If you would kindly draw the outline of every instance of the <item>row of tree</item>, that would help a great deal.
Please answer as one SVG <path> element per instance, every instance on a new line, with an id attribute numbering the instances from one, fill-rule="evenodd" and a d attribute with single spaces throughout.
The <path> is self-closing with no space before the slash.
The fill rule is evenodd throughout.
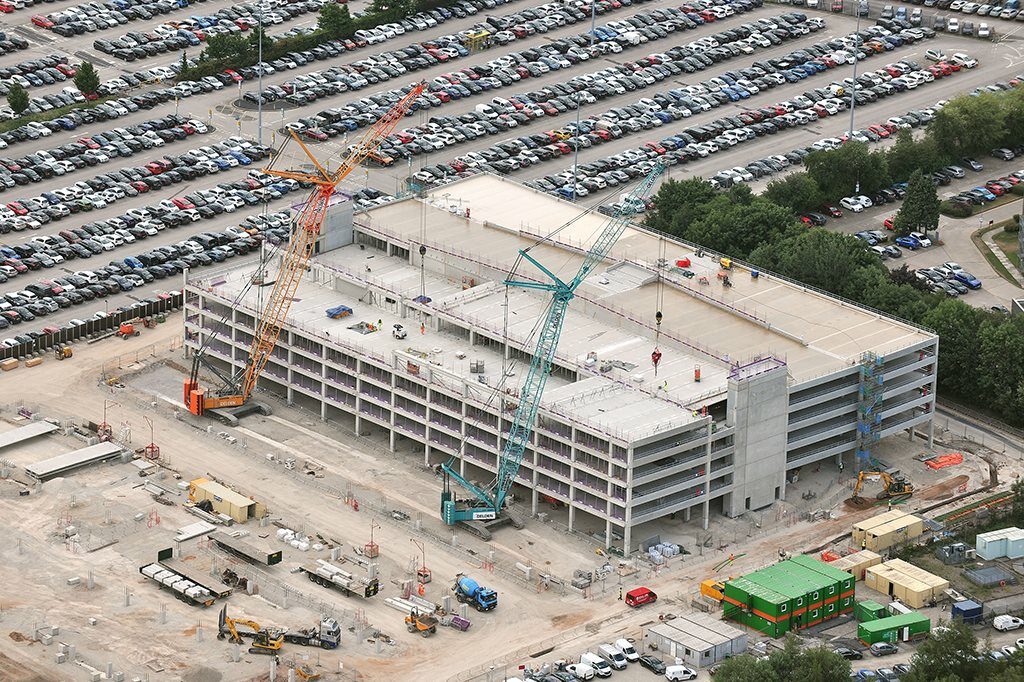
<path id="1" fill-rule="evenodd" d="M 236 69 L 255 64 L 258 60 L 260 40 L 263 42 L 262 56 L 265 61 L 274 60 L 290 52 L 305 51 L 322 44 L 326 40 L 339 40 L 352 38 L 356 31 L 370 29 L 384 23 L 396 22 L 415 13 L 453 4 L 457 0 L 374 0 L 366 12 L 357 18 L 352 17 L 346 5 L 331 3 L 322 7 L 319 13 L 317 29 L 308 34 L 276 39 L 267 36 L 257 27 L 247 36 L 228 34 L 211 37 L 200 56 L 197 64 L 180 72 L 179 79 L 192 80 L 218 73 L 226 69 Z"/>
<path id="2" fill-rule="evenodd" d="M 900 679 L 904 682 L 1024 682 L 1024 651 L 1018 651 L 1003 662 L 992 661 L 979 650 L 979 642 L 972 630 L 961 622 L 955 622 L 936 632 L 919 644 L 911 662 L 911 672 Z M 798 679 L 804 682 L 844 682 L 850 679 L 851 663 L 824 647 L 802 649 L 796 637 L 787 637 L 782 650 L 775 651 L 765 658 L 759 659 L 749 656 L 742 656 L 726 660 L 717 671 L 714 680 L 724 682 L 787 682 Z"/>
<path id="3" fill-rule="evenodd" d="M 76 71 L 73 81 L 78 90 L 85 95 L 94 95 L 100 87 L 99 75 L 91 62 L 84 62 L 76 66 Z M 12 81 L 8 89 L 7 100 L 16 116 L 20 116 L 30 107 L 30 96 L 23 86 L 16 82 Z"/>

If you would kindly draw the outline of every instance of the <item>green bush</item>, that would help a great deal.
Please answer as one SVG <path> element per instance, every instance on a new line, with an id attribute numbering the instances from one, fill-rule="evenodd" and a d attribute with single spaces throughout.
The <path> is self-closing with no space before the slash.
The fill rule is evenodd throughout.
<path id="1" fill-rule="evenodd" d="M 1015 185 L 1011 188 L 1010 192 L 1018 196 L 1024 196 L 1024 183 L 1020 183 L 1022 184 Z"/>
<path id="2" fill-rule="evenodd" d="M 970 206 L 959 203 L 954 203 L 947 200 L 940 203 L 940 213 L 947 216 L 957 218 L 963 218 L 971 216 L 973 212 L 973 210 Z"/>
<path id="3" fill-rule="evenodd" d="M 1020 229 L 1020 225 L 1019 222 L 1020 216 L 1015 214 L 1009 222 L 1004 226 L 1003 231 L 1009 233 L 1019 233 Z"/>

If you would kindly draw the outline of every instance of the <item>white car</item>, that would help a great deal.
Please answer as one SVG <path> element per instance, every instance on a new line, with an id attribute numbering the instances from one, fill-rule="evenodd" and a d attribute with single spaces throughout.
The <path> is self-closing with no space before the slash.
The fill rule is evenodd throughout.
<path id="1" fill-rule="evenodd" d="M 978 61 L 965 53 L 953 53 L 951 60 L 954 64 L 958 64 L 963 67 L 970 69 L 972 69 L 978 66 Z"/>
<path id="2" fill-rule="evenodd" d="M 917 239 L 920 243 L 922 247 L 927 248 L 932 246 L 932 241 L 922 233 L 918 232 L 911 232 L 910 236 Z"/>
<path id="3" fill-rule="evenodd" d="M 697 672 L 694 670 L 682 665 L 675 665 L 671 666 L 668 666 L 665 671 L 665 676 L 667 680 L 693 680 L 697 678 Z"/>
<path id="4" fill-rule="evenodd" d="M 944 267 L 955 274 L 955 273 L 959 272 L 963 272 L 962 266 L 955 262 L 950 261 L 943 263 Z"/>
<path id="5" fill-rule="evenodd" d="M 855 213 L 858 213 L 864 211 L 865 207 L 860 201 L 858 197 L 845 197 L 840 200 L 840 205 L 845 208 Z"/>
<path id="6" fill-rule="evenodd" d="M 999 615 L 994 618 L 993 623 L 994 630 L 1002 631 L 1008 631 L 1024 627 L 1024 620 L 1010 615 Z"/>

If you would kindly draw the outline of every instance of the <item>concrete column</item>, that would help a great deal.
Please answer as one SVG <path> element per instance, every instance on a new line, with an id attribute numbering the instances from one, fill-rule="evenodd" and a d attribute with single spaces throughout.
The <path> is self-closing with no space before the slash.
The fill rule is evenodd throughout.
<path id="1" fill-rule="evenodd" d="M 628 522 L 624 527 L 624 544 L 623 548 L 624 558 L 627 558 L 631 556 L 631 543 L 632 539 L 631 536 L 632 526 Z M 630 513 L 627 510 L 627 519 Z"/>
<path id="2" fill-rule="evenodd" d="M 612 524 L 610 520 L 606 520 L 605 545 L 605 549 L 609 549 L 611 546 L 612 528 Z"/>
<path id="3" fill-rule="evenodd" d="M 709 526 L 709 500 L 705 500 L 702 506 L 703 516 L 703 530 L 707 530 Z"/>
<path id="4" fill-rule="evenodd" d="M 424 442 L 423 446 L 424 466 L 430 467 L 429 458 L 429 450 L 428 446 L 426 442 Z"/>
<path id="5" fill-rule="evenodd" d="M 908 435 L 908 440 L 913 443 L 914 437 L 914 430 L 912 426 L 911 428 L 907 429 Z"/>
<path id="6" fill-rule="evenodd" d="M 684 516 L 684 522 L 689 522 L 690 520 L 692 507 L 688 507 L 683 510 Z"/>
<path id="7" fill-rule="evenodd" d="M 389 431 L 389 451 L 394 452 L 396 445 L 396 435 L 393 423 L 392 427 Z M 392 409 L 392 421 L 394 421 L 394 413 Z"/>
<path id="8" fill-rule="evenodd" d="M 574 529 L 576 508 L 574 504 L 570 504 L 568 507 L 568 527 L 570 531 Z"/>

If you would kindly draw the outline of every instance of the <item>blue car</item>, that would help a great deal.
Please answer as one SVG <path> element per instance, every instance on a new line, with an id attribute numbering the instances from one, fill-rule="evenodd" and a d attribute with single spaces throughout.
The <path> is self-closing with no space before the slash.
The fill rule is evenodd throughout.
<path id="1" fill-rule="evenodd" d="M 221 171 L 229 169 L 231 167 L 229 163 L 222 158 L 218 157 L 211 160 Z"/>
<path id="2" fill-rule="evenodd" d="M 141 261 L 134 257 L 126 257 L 123 262 L 134 269 L 139 269 L 145 267 Z"/>
<path id="3" fill-rule="evenodd" d="M 974 191 L 982 195 L 986 201 L 993 201 L 996 199 L 996 195 L 984 187 L 980 186 L 973 188 L 973 192 Z"/>
<path id="4" fill-rule="evenodd" d="M 959 271 L 954 274 L 955 279 L 971 289 L 978 289 L 982 287 L 982 282 L 972 274 L 964 271 Z"/>
<path id="5" fill-rule="evenodd" d="M 251 164 L 251 159 L 243 153 L 235 151 L 230 151 L 230 155 L 234 158 L 239 161 L 240 164 L 244 166 Z"/>
<path id="6" fill-rule="evenodd" d="M 921 247 L 921 243 L 916 238 L 909 236 L 897 237 L 895 241 L 896 245 L 912 250 L 916 250 Z"/>

